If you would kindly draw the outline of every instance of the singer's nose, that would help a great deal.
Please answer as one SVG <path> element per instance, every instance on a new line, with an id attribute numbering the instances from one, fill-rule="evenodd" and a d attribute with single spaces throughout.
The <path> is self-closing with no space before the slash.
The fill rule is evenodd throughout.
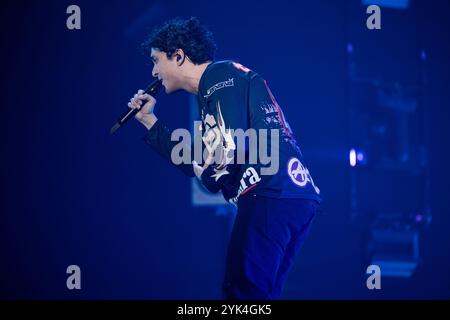
<path id="1" fill-rule="evenodd" d="M 157 77 L 158 75 L 158 73 L 155 69 L 155 65 L 152 70 L 152 75 L 153 77 Z"/>

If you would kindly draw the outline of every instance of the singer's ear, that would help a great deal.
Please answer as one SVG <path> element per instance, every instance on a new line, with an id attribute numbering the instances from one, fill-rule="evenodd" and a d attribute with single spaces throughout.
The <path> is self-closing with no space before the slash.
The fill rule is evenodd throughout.
<path id="1" fill-rule="evenodd" d="M 183 50 L 181 49 L 177 49 L 174 53 L 174 55 L 176 59 L 178 65 L 182 65 L 184 62 L 186 56 Z"/>

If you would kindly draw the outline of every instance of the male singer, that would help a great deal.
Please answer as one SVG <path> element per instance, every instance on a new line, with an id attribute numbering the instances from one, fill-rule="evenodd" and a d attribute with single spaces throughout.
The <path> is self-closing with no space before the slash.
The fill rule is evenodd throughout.
<path id="1" fill-rule="evenodd" d="M 293 134 L 278 104 L 264 79 L 253 71 L 234 61 L 214 61 L 215 45 L 212 35 L 195 17 L 186 20 L 174 19 L 155 29 L 143 46 L 149 51 L 154 64 L 152 74 L 161 80 L 167 95 L 181 89 L 197 96 L 202 125 L 203 141 L 210 152 L 210 157 L 203 163 L 193 162 L 175 165 L 190 177 L 198 177 L 206 188 L 212 192 L 221 192 L 226 200 L 236 205 L 238 209 L 231 236 L 227 255 L 226 270 L 223 289 L 227 299 L 276 299 L 280 297 L 283 285 L 297 253 L 306 236 L 320 201 L 320 191 L 312 179 Z M 147 128 L 145 141 L 172 164 L 171 151 L 176 142 L 170 139 L 171 133 L 155 115 L 154 108 L 157 100 L 140 89 L 127 105 L 131 108 L 142 108 L 134 117 Z M 263 173 L 267 166 L 260 161 L 254 163 L 247 160 L 243 163 L 235 160 L 240 155 L 247 156 L 256 145 L 245 144 L 244 150 L 239 150 L 232 134 L 237 129 L 247 130 L 253 129 L 259 132 L 270 132 L 266 147 L 271 148 L 274 143 L 272 136 L 276 137 L 274 149 L 279 162 L 277 172 Z M 258 146 L 265 145 L 259 141 Z"/>

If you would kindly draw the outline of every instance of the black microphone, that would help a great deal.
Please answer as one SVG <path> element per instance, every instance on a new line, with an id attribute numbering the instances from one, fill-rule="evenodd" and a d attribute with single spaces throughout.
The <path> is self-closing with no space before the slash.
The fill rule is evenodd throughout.
<path id="1" fill-rule="evenodd" d="M 116 131 L 125 123 L 130 119 L 134 117 L 140 110 L 142 107 L 141 105 L 141 108 L 135 108 L 137 109 L 130 108 L 120 117 L 115 125 L 111 128 L 110 133 L 111 134 L 112 134 Z M 146 93 L 154 97 L 156 96 L 162 87 L 162 81 L 157 79 L 157 80 L 153 81 L 147 88 L 144 93 Z"/>

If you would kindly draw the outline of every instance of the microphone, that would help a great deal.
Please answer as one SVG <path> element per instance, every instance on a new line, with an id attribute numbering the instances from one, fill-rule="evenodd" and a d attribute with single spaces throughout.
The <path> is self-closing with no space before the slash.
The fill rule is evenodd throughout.
<path id="1" fill-rule="evenodd" d="M 141 105 L 141 108 L 137 109 L 130 108 L 119 118 L 117 122 L 110 130 L 110 134 L 112 134 L 117 131 L 120 127 L 130 119 L 136 115 L 141 109 L 142 107 Z M 158 80 L 153 81 L 147 88 L 144 93 L 148 94 L 154 97 L 157 95 L 160 90 L 162 86 L 162 81 L 157 79 Z"/>

